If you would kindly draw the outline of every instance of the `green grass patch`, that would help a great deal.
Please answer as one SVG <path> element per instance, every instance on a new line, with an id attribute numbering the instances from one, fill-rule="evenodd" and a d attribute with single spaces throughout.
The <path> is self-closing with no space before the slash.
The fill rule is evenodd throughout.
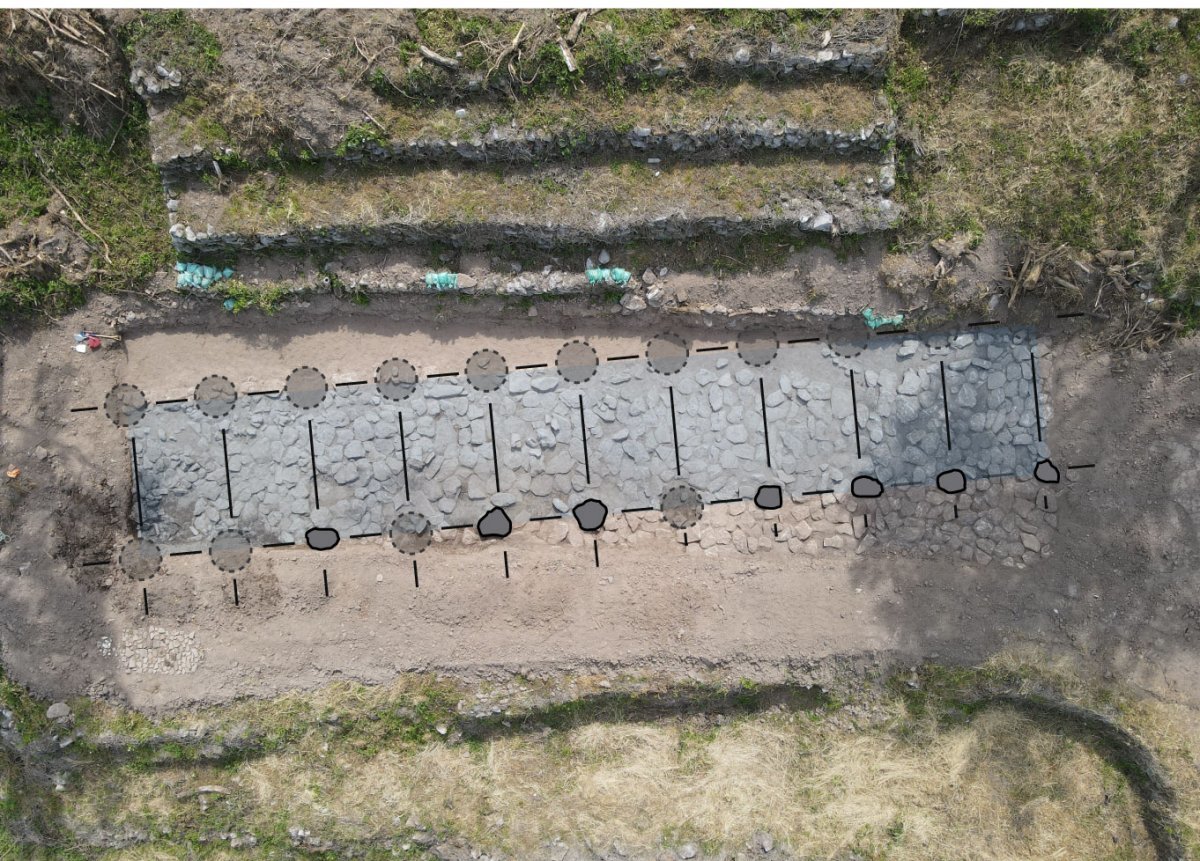
<path id="1" fill-rule="evenodd" d="M 229 310 L 236 314 L 249 309 L 255 309 L 269 315 L 276 313 L 287 294 L 286 290 L 282 285 L 272 284 L 261 286 L 252 286 L 235 278 L 218 282 L 215 286 L 215 292 L 223 299 L 233 303 Z"/>
<path id="2" fill-rule="evenodd" d="M 53 202 L 56 186 L 87 225 L 85 229 L 68 210 L 60 215 L 62 222 L 90 245 L 92 272 L 85 285 L 110 290 L 132 289 L 174 260 L 166 231 L 160 180 L 150 161 L 145 113 L 135 104 L 112 141 L 95 140 L 76 130 L 62 127 L 52 116 L 48 103 L 42 102 L 29 109 L 0 109 L 0 224 L 35 219 Z M 83 299 L 82 289 L 60 280 L 9 279 L 0 283 L 0 310 L 12 315 L 30 311 L 60 313 Z"/>
<path id="3" fill-rule="evenodd" d="M 222 52 L 221 44 L 212 33 L 181 9 L 144 12 L 119 33 L 128 56 L 140 57 L 151 63 L 161 63 L 170 70 L 180 70 L 186 88 L 196 78 L 204 78 L 216 71 Z"/>
<path id="4" fill-rule="evenodd" d="M 897 195 L 907 210 L 899 241 L 916 244 L 965 229 L 1007 231 L 1038 245 L 1065 245 L 1088 252 L 1125 248 L 1157 266 L 1157 288 L 1182 328 L 1193 328 L 1200 322 L 1195 275 L 1200 254 L 1195 228 L 1197 214 L 1195 166 L 1200 160 L 1200 97 L 1191 82 L 1200 78 L 1200 16 L 1188 11 L 1174 15 L 1150 10 L 1137 12 L 1060 13 L 1044 33 L 1015 36 L 1004 31 L 1004 17 L 982 22 L 968 15 L 965 29 L 913 15 L 906 19 L 901 47 L 886 84 L 887 94 L 924 152 L 918 159 L 902 151 Z"/>

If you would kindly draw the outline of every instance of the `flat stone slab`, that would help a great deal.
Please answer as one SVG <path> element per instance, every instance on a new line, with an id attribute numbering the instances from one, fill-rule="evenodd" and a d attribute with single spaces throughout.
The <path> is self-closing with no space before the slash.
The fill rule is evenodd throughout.
<path id="1" fill-rule="evenodd" d="M 516 528 L 532 519 L 567 518 L 576 506 L 594 498 L 614 514 L 633 509 L 660 509 L 664 492 L 681 481 L 697 491 L 703 504 L 755 497 L 763 485 L 778 485 L 783 501 L 819 492 L 850 493 L 855 477 L 870 476 L 883 488 L 934 484 L 947 470 L 961 470 L 966 481 L 1005 476 L 1029 477 L 1050 454 L 1042 432 L 1051 410 L 1042 385 L 1041 404 L 1034 404 L 1033 332 L 996 327 L 955 336 L 876 336 L 851 357 L 820 343 L 780 344 L 772 357 L 763 333 L 755 332 L 749 362 L 735 349 L 676 356 L 657 373 L 643 357 L 611 361 L 602 356 L 585 379 L 548 368 L 513 370 L 521 356 L 489 357 L 481 390 L 468 375 L 411 381 L 406 372 L 382 383 L 403 385 L 403 399 L 375 383 L 325 388 L 312 373 L 299 394 L 240 395 L 219 418 L 192 402 L 150 406 L 128 433 L 137 442 L 143 535 L 165 550 L 208 549 L 218 533 L 238 533 L 256 545 L 301 541 L 313 527 L 336 530 L 341 536 L 389 533 L 401 508 L 423 516 L 433 529 L 475 527 L 491 509 L 500 509 Z"/>

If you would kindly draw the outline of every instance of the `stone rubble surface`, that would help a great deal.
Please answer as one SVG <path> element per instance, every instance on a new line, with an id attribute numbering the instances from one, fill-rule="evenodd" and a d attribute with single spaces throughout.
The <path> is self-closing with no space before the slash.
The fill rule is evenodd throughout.
<path id="1" fill-rule="evenodd" d="M 204 658 L 204 650 L 197 645 L 195 632 L 169 631 L 161 627 L 149 626 L 124 630 L 120 639 L 119 663 L 127 674 L 154 674 L 181 675 L 195 672 Z"/>
<path id="2" fill-rule="evenodd" d="M 144 533 L 167 552 L 200 549 L 221 529 L 238 529 L 256 545 L 301 541 L 311 526 L 336 528 L 343 537 L 386 532 L 399 505 L 409 501 L 435 528 L 472 525 L 492 506 L 504 507 L 518 529 L 532 518 L 562 518 L 541 526 L 576 534 L 568 511 L 587 498 L 601 499 L 615 516 L 627 508 L 657 508 L 663 488 L 681 478 L 696 487 L 706 504 L 700 535 L 716 509 L 758 512 L 748 501 L 762 484 L 782 485 L 787 510 L 805 510 L 826 497 L 804 494 L 833 490 L 849 510 L 874 512 L 876 538 L 905 543 L 912 529 L 935 530 L 951 553 L 978 549 L 980 533 L 963 534 L 980 516 L 972 501 L 1003 477 L 1024 486 L 1050 447 L 1039 439 L 1030 354 L 1043 352 L 1026 329 L 992 331 L 931 338 L 876 337 L 869 348 L 849 358 L 823 344 L 783 345 L 765 368 L 750 368 L 734 351 L 693 353 L 679 374 L 658 375 L 642 360 L 602 361 L 586 384 L 569 384 L 552 368 L 510 372 L 500 390 L 481 394 L 463 376 L 422 380 L 410 397 L 397 403 L 382 398 L 373 385 L 332 387 L 319 407 L 302 412 L 281 395 L 241 396 L 228 416 L 212 420 L 191 404 L 155 406 L 131 432 L 139 451 Z M 1004 518 L 998 508 L 989 525 L 1016 538 L 982 550 L 987 557 L 1017 560 L 1045 545 L 1038 519 L 1022 544 L 1020 517 Z M 938 474 L 950 468 L 964 471 L 970 492 L 951 497 L 933 487 Z M 850 484 L 857 475 L 874 475 L 887 489 L 878 500 L 851 499 Z M 775 543 L 746 529 L 730 541 L 738 548 Z M 855 539 L 848 527 L 821 537 L 834 549 Z M 944 364 L 951 445 L 947 447 L 941 376 Z M 953 529 L 941 521 L 957 500 L 961 514 Z M 221 430 L 228 444 L 230 485 L 225 480 Z M 1043 426 L 1051 413 L 1043 390 L 1040 407 Z M 580 419 L 581 397 L 587 428 L 587 457 Z M 318 482 L 314 492 L 309 422 Z M 763 434 L 763 393 L 769 434 Z"/>

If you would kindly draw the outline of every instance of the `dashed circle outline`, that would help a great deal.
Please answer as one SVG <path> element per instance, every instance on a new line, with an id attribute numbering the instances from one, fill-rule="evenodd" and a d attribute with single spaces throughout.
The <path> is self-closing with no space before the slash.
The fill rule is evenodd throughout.
<path id="1" fill-rule="evenodd" d="M 668 525 L 681 530 L 690 528 L 702 519 L 704 507 L 703 496 L 691 483 L 683 480 L 676 480 L 667 485 L 659 496 L 659 509 Z M 666 515 L 666 511 L 663 507 L 663 500 L 670 491 L 681 487 L 686 488 L 695 494 L 699 509 L 695 519 L 681 525 L 672 522 Z"/>
<path id="2" fill-rule="evenodd" d="M 117 383 L 104 398 L 104 410 L 106 415 L 114 425 L 120 428 L 131 428 L 138 424 L 149 410 L 150 404 L 144 392 L 138 387 L 130 383 Z M 128 424 L 124 424 L 111 414 L 109 400 L 117 391 L 123 389 L 133 390 L 141 397 L 143 404 L 137 418 Z"/>
<path id="3" fill-rule="evenodd" d="M 193 400 L 196 404 L 198 409 L 207 416 L 211 418 L 218 419 L 223 417 L 231 412 L 237 401 L 237 390 L 236 386 L 228 377 L 218 374 L 213 374 L 203 377 L 193 391 Z M 228 408 L 222 412 L 215 415 L 207 411 L 201 404 L 201 400 L 198 395 L 200 387 L 210 380 L 218 379 L 228 383 L 233 392 L 233 400 L 229 402 Z M 203 402 L 211 402 L 211 398 Z"/>
<path id="4" fill-rule="evenodd" d="M 396 511 L 388 528 L 388 538 L 394 549 L 407 556 L 416 556 L 425 551 L 433 542 L 433 529 L 432 524 L 426 516 L 411 506 L 403 506 Z M 402 515 L 414 514 L 425 522 L 426 528 L 425 533 L 408 533 L 406 534 L 419 535 L 423 534 L 427 537 L 424 546 L 413 553 L 396 545 L 395 529 L 397 521 Z"/>
<path id="5" fill-rule="evenodd" d="M 858 356 L 866 349 L 870 342 L 872 333 L 870 329 L 863 323 L 864 330 L 861 337 L 862 343 L 856 352 L 850 353 L 841 351 L 833 339 L 833 323 L 844 321 L 854 321 L 863 322 L 856 317 L 848 317 L 844 316 L 836 319 L 827 326 L 824 338 L 826 344 L 832 352 L 842 358 L 850 359 Z M 854 343 L 858 343 L 857 337 Z"/>
<path id="6" fill-rule="evenodd" d="M 375 374 L 374 383 L 381 396 L 393 402 L 401 402 L 408 399 L 416 388 L 420 381 L 420 378 L 416 368 L 409 360 L 399 357 L 394 357 L 383 361 L 377 368 Z M 383 388 L 380 382 L 380 375 L 384 366 L 389 362 L 401 362 L 407 365 L 413 371 L 413 384 L 410 390 L 401 398 L 396 398 L 384 392 Z"/>
<path id="7" fill-rule="evenodd" d="M 568 383 L 580 385 L 588 381 L 598 373 L 599 359 L 598 353 L 594 347 L 585 340 L 579 339 L 574 339 L 563 344 L 556 353 L 555 364 L 556 370 L 562 378 Z M 592 357 L 595 363 L 592 367 L 591 372 L 585 380 L 573 380 L 568 378 L 559 364 L 562 352 L 570 346 L 576 344 L 582 345 L 591 351 Z"/>
<path id="8" fill-rule="evenodd" d="M 297 367 L 290 372 L 285 380 L 284 387 L 284 393 L 290 403 L 297 408 L 305 411 L 319 407 L 323 404 L 328 395 L 329 389 L 328 381 L 324 374 L 315 367 L 305 365 Z M 313 371 L 321 378 L 323 389 L 322 397 L 318 403 L 310 406 L 304 406 L 297 404 L 289 390 L 289 384 L 293 376 L 297 373 L 304 370 Z"/>
<path id="9" fill-rule="evenodd" d="M 244 570 L 249 564 L 252 558 L 253 546 L 248 537 L 240 530 L 222 530 L 214 535 L 209 544 L 208 553 L 211 561 L 217 569 L 225 573 L 233 574 Z M 248 553 L 246 562 L 236 569 L 230 570 L 220 565 L 213 556 L 213 546 L 217 539 L 226 535 L 235 535 L 242 538 L 246 541 Z"/>
<path id="10" fill-rule="evenodd" d="M 772 362 L 778 355 L 781 344 L 777 334 L 771 329 L 767 327 L 751 327 L 741 333 L 736 343 L 737 354 L 741 360 L 751 367 L 764 367 Z M 756 362 L 752 361 L 745 356 L 742 349 L 742 344 L 743 338 L 752 333 L 761 333 L 769 337 L 774 343 L 774 348 L 769 358 L 761 362 Z"/>
<path id="11" fill-rule="evenodd" d="M 503 386 L 507 378 L 509 371 L 507 359 L 495 349 L 485 347 L 474 351 L 468 359 L 464 368 L 464 375 L 471 386 L 481 393 L 490 393 L 496 391 Z M 490 353 L 500 359 L 504 366 L 503 371 L 497 375 L 499 379 L 496 385 L 491 388 L 484 388 L 478 385 L 472 377 L 470 366 L 475 357 L 485 352 Z"/>
<path id="12" fill-rule="evenodd" d="M 688 340 L 673 331 L 667 331 L 651 337 L 646 343 L 646 358 L 648 367 L 654 372 L 666 376 L 670 376 L 680 373 L 686 365 L 691 356 L 690 346 Z M 663 371 L 655 367 L 654 360 L 650 355 L 651 346 L 657 340 L 671 341 L 673 338 L 684 351 L 683 361 L 678 369 L 674 371 Z"/>
<path id="13" fill-rule="evenodd" d="M 117 564 L 125 574 L 127 578 L 136 582 L 145 582 L 153 578 L 160 572 L 164 556 L 161 548 L 156 544 L 148 539 L 139 537 L 133 537 L 124 544 L 118 554 Z M 153 547 L 159 558 L 154 570 L 151 574 L 144 578 L 135 577 L 125 566 L 123 559 L 125 552 L 135 545 L 148 544 Z"/>

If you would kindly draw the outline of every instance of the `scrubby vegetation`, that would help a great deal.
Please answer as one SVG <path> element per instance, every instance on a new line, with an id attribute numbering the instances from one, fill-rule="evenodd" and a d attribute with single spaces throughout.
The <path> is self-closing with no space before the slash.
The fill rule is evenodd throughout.
<path id="1" fill-rule="evenodd" d="M 953 846 L 957 856 L 1153 858 L 1153 840 L 1175 839 L 1194 852 L 1191 814 L 1200 801 L 1188 751 L 1194 740 L 1171 707 L 1137 702 L 1041 663 L 1002 658 L 976 670 L 929 666 L 899 673 L 880 684 L 854 682 L 832 693 L 744 685 L 729 691 L 700 684 L 672 687 L 663 695 L 604 691 L 591 679 L 578 679 L 583 700 L 512 708 L 494 717 L 466 718 L 456 706 L 475 697 L 454 683 L 415 676 L 379 689 L 350 684 L 153 722 L 133 713 L 85 701 L 74 702 L 76 740 L 56 793 L 32 761 L 5 760 L 0 848 L 39 858 L 29 840 L 41 839 L 45 858 L 218 857 L 235 840 L 241 857 L 279 857 L 308 835 L 318 856 L 422 857 L 431 842 L 464 838 L 477 847 L 528 857 L 551 838 L 644 851 L 691 842 L 709 851 L 736 848 L 762 831 L 799 852 L 825 857 L 849 849 L 867 858 L 918 859 Z M 45 721 L 44 706 L 5 682 L 0 698 L 30 740 L 73 729 Z M 1088 723 L 1090 714 L 1131 729 L 1152 745 L 1143 761 Z M 1173 778 L 1171 805 L 1153 807 L 1154 755 Z M 546 702 L 539 683 L 518 682 L 530 703 Z M 132 847 L 106 851 L 99 846 L 117 835 L 132 835 Z M 486 701 L 511 694 L 483 691 Z"/>
<path id="2" fill-rule="evenodd" d="M 85 287 L 115 290 L 134 288 L 174 260 L 163 225 L 161 184 L 149 156 L 145 111 L 135 105 L 113 140 L 97 140 L 76 129 L 60 126 L 44 102 L 32 109 L 0 109 L 0 225 L 33 221 L 49 209 L 90 247 L 88 276 L 82 281 L 30 278 L 18 272 L 0 276 L 0 315 L 34 311 L 58 314 L 82 300 Z"/>
<path id="3" fill-rule="evenodd" d="M 971 13 L 960 30 L 914 14 L 907 17 L 901 54 L 891 73 L 887 88 L 915 144 L 905 155 L 906 174 L 900 195 L 910 214 L 904 234 L 912 244 L 961 231 L 1010 230 L 1035 243 L 1088 250 L 1129 249 L 1147 262 L 1172 313 L 1194 327 L 1200 319 L 1200 240 L 1196 166 L 1200 160 L 1200 14 L 1170 12 L 1066 12 L 1043 34 L 1014 36 L 997 27 L 1004 19 Z"/>

